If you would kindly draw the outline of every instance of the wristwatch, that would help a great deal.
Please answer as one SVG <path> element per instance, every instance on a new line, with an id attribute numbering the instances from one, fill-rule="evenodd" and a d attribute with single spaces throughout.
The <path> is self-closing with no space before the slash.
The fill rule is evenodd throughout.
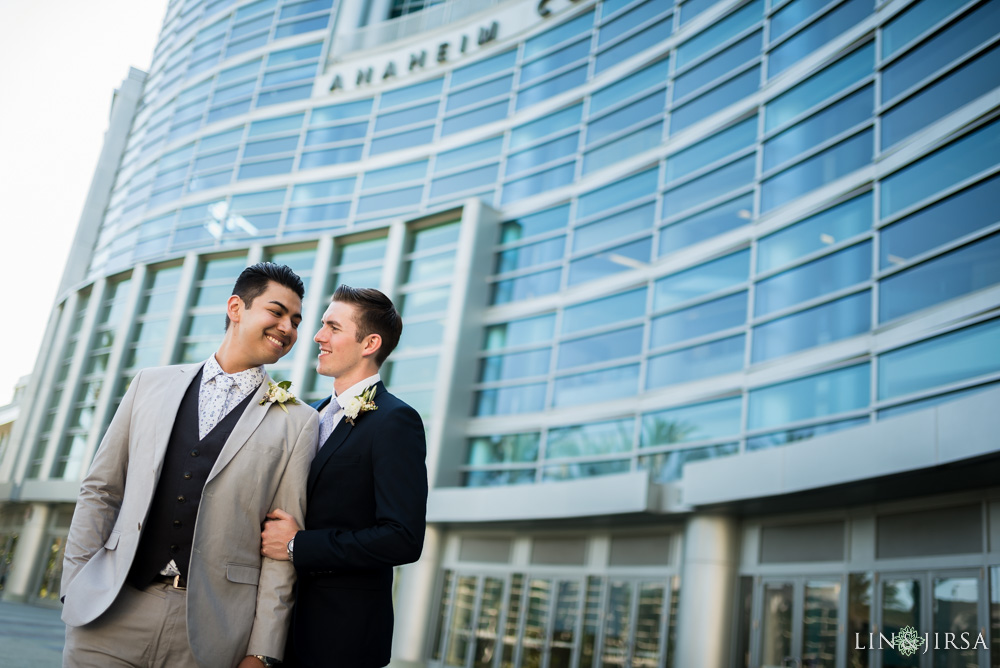
<path id="1" fill-rule="evenodd" d="M 290 540 L 289 540 L 286 547 L 287 549 L 288 560 L 292 563 L 294 563 L 293 553 L 294 547 L 294 537 Z"/>
<path id="2" fill-rule="evenodd" d="M 251 655 L 253 656 L 264 664 L 265 668 L 274 668 L 278 666 L 279 662 L 273 658 L 262 655 Z"/>

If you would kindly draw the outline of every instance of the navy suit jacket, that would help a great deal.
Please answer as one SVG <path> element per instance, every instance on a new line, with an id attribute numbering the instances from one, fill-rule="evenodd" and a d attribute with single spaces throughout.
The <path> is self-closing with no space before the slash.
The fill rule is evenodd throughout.
<path id="1" fill-rule="evenodd" d="M 377 668 L 389 664 L 393 624 L 392 593 L 393 567 L 416 561 L 421 553 L 425 531 L 427 491 L 425 431 L 419 414 L 411 407 L 387 391 L 380 381 L 373 400 L 378 409 L 359 414 L 352 425 L 343 418 L 315 456 L 309 475 L 304 530 L 295 535 L 294 564 L 298 576 L 297 595 L 290 637 L 290 657 L 301 666 L 342 666 L 350 668 Z M 319 410 L 330 401 L 330 397 L 313 405 Z"/>

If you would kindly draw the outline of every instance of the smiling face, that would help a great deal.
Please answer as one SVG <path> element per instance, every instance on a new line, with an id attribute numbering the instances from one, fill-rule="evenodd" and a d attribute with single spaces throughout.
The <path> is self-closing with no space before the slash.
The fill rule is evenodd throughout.
<path id="1" fill-rule="evenodd" d="M 232 324 L 226 335 L 226 339 L 217 357 L 223 356 L 232 368 L 237 367 L 241 370 L 264 364 L 273 364 L 290 351 L 297 339 L 297 328 L 301 320 L 301 300 L 294 291 L 271 280 L 263 293 L 254 298 L 248 308 L 239 296 L 232 296 L 227 303 L 227 312 Z M 226 372 L 233 373 L 222 360 L 218 359 Z"/>
<path id="2" fill-rule="evenodd" d="M 354 384 L 376 373 L 378 369 L 374 356 L 381 344 L 381 336 L 372 332 L 358 341 L 358 328 L 356 323 L 357 307 L 351 304 L 335 301 L 330 304 L 323 315 L 322 326 L 313 339 L 319 344 L 319 353 L 317 361 L 317 370 L 320 375 L 336 378 L 335 386 L 338 392 L 345 390 Z"/>

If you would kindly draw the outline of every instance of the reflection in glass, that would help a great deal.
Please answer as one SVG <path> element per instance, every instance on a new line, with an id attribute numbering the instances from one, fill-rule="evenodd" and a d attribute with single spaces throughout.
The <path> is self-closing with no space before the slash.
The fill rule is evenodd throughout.
<path id="1" fill-rule="evenodd" d="M 724 444 L 665 452 L 639 458 L 639 470 L 652 470 L 654 482 L 663 483 L 681 479 L 685 463 L 734 455 L 739 452 L 739 443 L 734 443 Z"/>
<path id="2" fill-rule="evenodd" d="M 659 310 L 748 281 L 750 250 L 743 250 L 658 280 L 655 285 L 654 309 Z"/>
<path id="3" fill-rule="evenodd" d="M 752 356 L 751 361 L 755 363 L 836 341 L 869 331 L 871 317 L 870 290 L 859 293 L 757 326 L 754 330 Z"/>
<path id="4" fill-rule="evenodd" d="M 548 668 L 570 668 L 573 664 L 573 653 L 575 633 L 580 607 L 580 584 L 575 581 L 558 581 L 556 595 L 556 599 L 550 636 Z"/>
<path id="5" fill-rule="evenodd" d="M 623 358 L 640 354 L 642 349 L 643 326 L 635 327 L 564 342 L 560 345 L 557 369 L 561 370 L 583 365 Z"/>
<path id="6" fill-rule="evenodd" d="M 568 285 L 575 285 L 580 283 L 599 279 L 632 269 L 644 268 L 648 265 L 652 251 L 652 238 L 647 237 L 588 256 L 574 260 L 570 263 Z"/>
<path id="7" fill-rule="evenodd" d="M 671 110 L 670 131 L 673 134 L 755 93 L 760 87 L 761 68 L 758 64 L 750 69 L 741 73 L 675 108 Z"/>
<path id="8" fill-rule="evenodd" d="M 840 251 L 820 258 L 757 283 L 755 315 L 760 316 L 869 280 L 871 275 L 871 241 L 865 241 Z"/>
<path id="9" fill-rule="evenodd" d="M 740 335 L 718 340 L 650 358 L 648 366 L 647 390 L 668 385 L 696 380 L 716 375 L 738 371 L 743 368 L 745 341 L 745 335 Z"/>
<path id="10" fill-rule="evenodd" d="M 540 439 L 538 431 L 531 433 L 481 437 L 471 439 L 466 463 L 471 466 L 483 466 L 493 464 L 533 462 L 537 459 Z"/>
<path id="11" fill-rule="evenodd" d="M 825 150 L 765 180 L 762 186 L 761 208 L 762 212 L 775 208 L 843 176 L 870 163 L 874 148 L 873 144 L 874 130 L 868 129 Z"/>
<path id="12" fill-rule="evenodd" d="M 757 117 L 753 116 L 713 135 L 668 157 L 666 169 L 666 182 L 670 183 L 686 175 L 732 154 L 754 143 L 757 133 Z"/>
<path id="13" fill-rule="evenodd" d="M 763 616 L 761 636 L 761 668 L 782 668 L 787 665 L 783 659 L 792 655 L 792 625 L 793 585 L 789 583 L 765 583 L 763 594 Z"/>
<path id="14" fill-rule="evenodd" d="M 669 225 L 661 230 L 658 251 L 661 257 L 691 245 L 740 227 L 749 223 L 753 216 L 753 194 L 751 193 L 714 207 Z"/>
<path id="15" fill-rule="evenodd" d="M 465 666 L 467 657 L 471 642 L 472 628 L 472 620 L 476 595 L 477 578 L 473 576 L 459 576 L 457 583 L 448 636 L 448 646 L 445 655 L 445 665 L 452 666 Z"/>
<path id="16" fill-rule="evenodd" d="M 545 295 L 558 291 L 562 272 L 561 267 L 519 277 L 496 282 L 493 286 L 493 292 L 491 304 L 501 304 Z"/>
<path id="17" fill-rule="evenodd" d="M 540 668 L 543 656 L 546 634 L 547 620 L 550 606 L 552 602 L 552 581 L 543 579 L 532 579 L 529 586 L 527 607 L 523 632 L 521 659 L 521 668 Z"/>
<path id="18" fill-rule="evenodd" d="M 546 450 L 546 458 L 551 459 L 620 453 L 631 451 L 634 435 L 634 418 L 596 423 L 585 425 L 552 429 L 549 433 Z"/>
<path id="19" fill-rule="evenodd" d="M 585 608 L 584 606 L 580 658 L 580 665 L 589 668 L 593 665 L 597 639 L 600 628 L 601 616 L 601 594 L 603 587 L 603 577 L 589 576 L 587 578 Z"/>
<path id="20" fill-rule="evenodd" d="M 835 668 L 837 656 L 837 642 L 839 602 L 841 583 L 837 581 L 806 581 L 804 587 L 804 598 L 802 628 L 802 651 L 801 656 L 803 665 L 812 666 L 816 668 Z"/>
<path id="21" fill-rule="evenodd" d="M 649 348 L 653 349 L 743 325 L 747 316 L 747 291 L 734 294 L 655 318 L 652 322 L 652 330 Z"/>
<path id="22" fill-rule="evenodd" d="M 874 593 L 872 573 L 852 573 L 848 575 L 847 626 L 846 641 L 847 649 L 847 668 L 868 668 L 871 660 L 871 649 L 857 649 L 866 646 L 858 642 L 858 638 L 867 638 L 872 628 L 872 609 Z"/>
<path id="23" fill-rule="evenodd" d="M 738 434 L 740 430 L 741 404 L 740 396 L 734 398 L 680 407 L 643 415 L 640 447 L 644 448 L 716 438 Z"/>
<path id="24" fill-rule="evenodd" d="M 667 192 L 664 197 L 663 212 L 664 217 L 674 216 L 689 209 L 709 202 L 753 182 L 756 168 L 756 155 L 751 154 L 678 186 Z"/>
<path id="25" fill-rule="evenodd" d="M 869 405 L 869 363 L 865 363 L 752 390 L 749 394 L 748 429 L 755 430 L 865 408 Z"/>
<path id="26" fill-rule="evenodd" d="M 495 653 L 504 585 L 503 580 L 493 577 L 485 577 L 484 581 L 478 616 L 473 664 L 473 668 L 487 668 L 492 667 Z"/>
<path id="27" fill-rule="evenodd" d="M 611 369 L 558 378 L 555 382 L 553 405 L 557 407 L 569 406 L 602 401 L 606 396 L 625 397 L 636 395 L 638 388 L 639 364 L 635 364 Z M 596 387 L 600 387 L 600 393 L 594 391 Z"/>
<path id="28" fill-rule="evenodd" d="M 921 582 L 916 579 L 885 577 L 882 581 L 882 608 L 881 612 L 882 622 L 879 632 L 887 638 L 899 633 L 903 628 L 908 626 L 919 630 L 921 619 Z M 915 668 L 920 665 L 921 654 L 917 653 L 910 656 L 904 656 L 894 648 L 884 645 L 881 650 L 883 668 Z"/>
<path id="29" fill-rule="evenodd" d="M 508 414 L 538 411 L 543 410 L 545 402 L 546 383 L 535 384 L 482 390 L 478 392 L 476 398 L 475 415 L 479 416 Z"/>
<path id="30" fill-rule="evenodd" d="M 954 634 L 954 647 L 950 647 L 945 651 L 934 651 L 934 668 L 951 668 L 961 666 L 976 666 L 978 662 L 978 649 L 971 645 L 976 642 L 980 628 L 978 620 L 979 586 L 979 578 L 972 576 L 964 577 L 939 577 L 933 579 L 933 628 L 936 638 L 944 638 L 947 648 L 947 634 Z M 966 647 L 965 639 L 969 639 L 970 646 Z"/>
<path id="31" fill-rule="evenodd" d="M 757 262 L 757 273 L 763 273 L 789 263 L 802 256 L 846 240 L 870 229 L 873 217 L 872 194 L 869 192 L 809 217 L 793 225 L 762 238 L 758 243 Z"/>
<path id="32" fill-rule="evenodd" d="M 654 668 L 660 665 L 661 628 L 665 595 L 665 586 L 661 583 L 645 582 L 640 584 L 638 595 L 638 607 L 634 642 L 632 650 L 632 668 Z"/>
<path id="33" fill-rule="evenodd" d="M 625 581 L 612 581 L 608 591 L 606 611 L 604 622 L 604 639 L 601 668 L 619 668 L 623 665 L 629 649 L 629 639 L 631 624 L 631 605 L 633 590 L 633 583 Z"/>
<path id="34" fill-rule="evenodd" d="M 725 75 L 733 70 L 743 66 L 758 58 L 762 50 L 762 31 L 756 31 L 675 78 L 673 86 L 673 99 L 678 100 L 707 84 Z"/>
<path id="35" fill-rule="evenodd" d="M 554 314 L 541 315 L 487 327 L 483 347 L 486 351 L 550 340 L 553 336 L 555 319 Z"/>
<path id="36" fill-rule="evenodd" d="M 646 301 L 646 287 L 571 306 L 565 308 L 563 314 L 561 333 L 567 334 L 640 317 L 645 313 Z"/>
<path id="37" fill-rule="evenodd" d="M 708 28 L 682 44 L 677 49 L 677 59 L 676 68 L 679 69 L 755 24 L 760 20 L 763 14 L 764 4 L 763 0 L 755 0 L 714 23 Z"/>
<path id="38" fill-rule="evenodd" d="M 432 658 L 435 660 L 440 660 L 442 651 L 442 643 L 448 611 L 451 605 L 451 601 L 454 572 L 450 570 L 445 570 L 443 580 L 439 610 L 435 625 L 435 632 L 434 639 L 431 646 Z"/>
<path id="39" fill-rule="evenodd" d="M 873 11 L 871 0 L 848 0 L 837 7 L 772 50 L 769 55 L 768 70 L 768 78 L 772 79 L 778 74 L 842 33 L 865 19 Z"/>

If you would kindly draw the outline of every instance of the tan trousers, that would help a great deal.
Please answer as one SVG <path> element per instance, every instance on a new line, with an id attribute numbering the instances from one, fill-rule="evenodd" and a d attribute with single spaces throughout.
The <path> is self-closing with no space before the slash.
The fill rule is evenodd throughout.
<path id="1" fill-rule="evenodd" d="M 126 583 L 110 608 L 96 620 L 82 627 L 67 627 L 63 663 L 63 668 L 193 668 L 197 665 L 189 646 L 186 621 L 186 592 L 161 583 L 155 583 L 140 591 Z"/>

